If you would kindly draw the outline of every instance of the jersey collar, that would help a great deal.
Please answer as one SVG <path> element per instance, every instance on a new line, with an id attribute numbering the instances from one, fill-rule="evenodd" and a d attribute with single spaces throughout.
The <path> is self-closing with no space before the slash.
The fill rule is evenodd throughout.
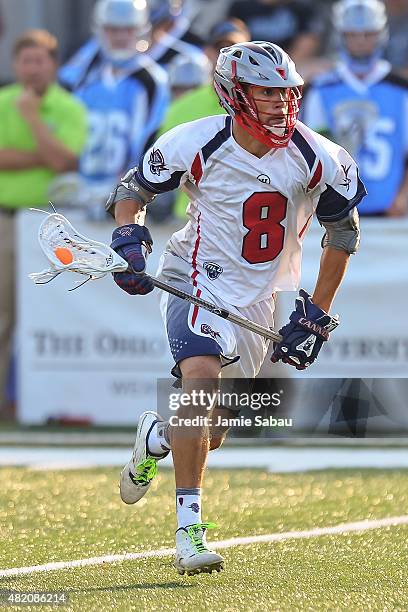
<path id="1" fill-rule="evenodd" d="M 368 74 L 362 79 L 357 78 L 345 63 L 341 61 L 337 63 L 336 67 L 338 73 L 342 79 L 351 89 L 360 94 L 365 94 L 371 86 L 383 80 L 386 75 L 391 71 L 391 64 L 385 60 L 379 60 Z"/>

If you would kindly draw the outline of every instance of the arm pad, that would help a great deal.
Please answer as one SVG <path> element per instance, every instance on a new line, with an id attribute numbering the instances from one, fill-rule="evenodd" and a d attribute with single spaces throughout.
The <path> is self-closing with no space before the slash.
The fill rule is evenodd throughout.
<path id="1" fill-rule="evenodd" d="M 149 203 L 153 201 L 157 194 L 152 193 L 140 186 L 136 179 L 137 166 L 128 171 L 128 172 L 110 195 L 105 207 L 106 211 L 109 212 L 113 217 L 115 214 L 115 206 L 117 202 L 128 199 L 135 200 L 139 203 L 142 209 Z"/>
<path id="2" fill-rule="evenodd" d="M 326 221 L 321 222 L 326 231 L 326 232 L 322 240 L 322 248 L 329 246 L 335 249 L 344 251 L 350 254 L 356 253 L 359 247 L 360 239 L 359 214 L 356 207 L 354 207 L 348 214 L 347 216 L 337 221 L 330 222 Z"/>

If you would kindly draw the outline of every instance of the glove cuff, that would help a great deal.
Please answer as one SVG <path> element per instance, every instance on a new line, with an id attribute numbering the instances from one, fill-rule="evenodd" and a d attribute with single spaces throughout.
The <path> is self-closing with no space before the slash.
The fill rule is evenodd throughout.
<path id="1" fill-rule="evenodd" d="M 151 253 L 153 241 L 150 233 L 147 227 L 136 224 L 128 224 L 123 226 L 122 226 L 115 229 L 112 235 L 112 239 L 111 248 L 116 251 L 119 248 L 131 244 L 139 243 L 145 245 L 149 252 Z"/>

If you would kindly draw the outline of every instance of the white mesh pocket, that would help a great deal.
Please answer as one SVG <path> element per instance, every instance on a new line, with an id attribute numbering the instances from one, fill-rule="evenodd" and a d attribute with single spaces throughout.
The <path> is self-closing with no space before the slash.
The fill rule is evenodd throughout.
<path id="1" fill-rule="evenodd" d="M 110 272 L 119 272 L 127 269 L 127 262 L 123 259 L 107 245 L 87 238 L 76 231 L 69 221 L 62 215 L 56 213 L 47 215 L 40 227 L 38 237 L 41 248 L 51 264 L 51 268 L 42 272 L 30 274 L 30 278 L 37 283 L 48 282 L 65 270 L 87 275 L 93 279 L 99 278 Z M 58 249 L 64 249 L 63 253 L 68 255 L 69 262 L 63 263 Z"/>

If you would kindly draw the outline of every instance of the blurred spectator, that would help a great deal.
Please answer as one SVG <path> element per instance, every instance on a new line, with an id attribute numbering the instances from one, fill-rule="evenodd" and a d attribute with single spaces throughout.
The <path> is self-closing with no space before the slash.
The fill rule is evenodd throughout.
<path id="1" fill-rule="evenodd" d="M 408 0 L 386 0 L 386 5 L 388 16 L 389 40 L 386 51 L 386 58 L 390 61 L 394 68 L 408 78 Z"/>
<path id="2" fill-rule="evenodd" d="M 151 29 L 146 2 L 142 0 L 136 5 L 135 0 L 98 0 L 94 7 L 91 26 L 93 37 L 81 47 L 65 65 L 59 71 L 59 80 L 64 87 L 72 91 L 76 91 L 81 87 L 100 78 L 104 67 L 106 63 L 111 64 L 112 58 L 110 43 L 107 37 L 115 36 L 115 28 L 121 31 L 116 35 L 127 39 L 124 41 L 114 41 L 115 45 L 129 45 L 129 49 L 123 49 L 124 58 L 122 64 L 127 64 L 127 68 L 136 70 L 139 65 L 139 53 L 146 51 L 149 45 Z M 110 22 L 107 26 L 110 32 L 103 30 L 102 21 Z M 119 62 L 121 50 L 113 50 Z"/>
<path id="3" fill-rule="evenodd" d="M 75 85 L 75 93 L 88 109 L 90 128 L 89 139 L 80 161 L 80 179 L 77 198 L 87 208 L 90 217 L 96 219 L 105 217 L 104 204 L 109 193 L 120 177 L 130 167 L 136 165 L 141 155 L 154 139 L 156 132 L 163 120 L 169 101 L 168 78 L 163 69 L 144 53 L 137 50 L 146 48 L 147 33 L 150 27 L 147 6 L 142 2 L 137 4 L 131 0 L 99 0 L 95 6 L 93 27 L 96 37 L 94 44 L 99 49 L 90 64 L 86 49 L 82 49 L 77 57 L 65 67 L 61 75 Z M 84 61 L 80 77 L 73 79 L 74 69 L 81 65 L 81 57 Z"/>
<path id="4" fill-rule="evenodd" d="M 180 0 L 150 0 L 148 4 L 143 0 L 117 0 L 110 10 L 118 14 L 124 13 L 120 21 L 123 28 L 125 14 L 130 20 L 127 25 L 138 29 L 138 37 L 134 44 L 134 52 L 146 52 L 148 56 L 167 70 L 174 59 L 181 56 L 196 61 L 202 61 L 204 55 L 201 49 L 204 41 L 189 31 L 190 22 L 189 13 L 184 9 Z M 90 40 L 79 49 L 60 71 L 59 76 L 61 83 L 70 90 L 75 90 L 91 80 L 99 77 L 101 69 L 106 59 L 106 49 L 102 43 L 96 23 L 98 13 L 106 3 L 99 0 L 95 5 L 92 31 L 94 35 Z"/>
<path id="5" fill-rule="evenodd" d="M 263 40 L 272 42 L 277 44 L 287 51 L 297 66 L 306 62 L 318 53 L 320 46 L 320 38 L 324 26 L 319 13 L 311 2 L 292 0 L 240 0 L 233 2 L 229 10 L 229 16 L 238 18 L 245 22 L 250 32 L 252 40 Z"/>
<path id="6" fill-rule="evenodd" d="M 408 81 L 392 72 L 391 64 L 381 58 L 388 38 L 385 6 L 381 0 L 341 0 L 334 8 L 334 22 L 338 35 L 340 60 L 334 70 L 318 78 L 304 95 L 302 119 L 309 127 L 331 138 L 346 148 L 357 160 L 368 195 L 359 207 L 360 215 L 378 215 L 399 216 L 407 214 L 408 198 Z M 345 169 L 345 181 L 347 181 L 347 169 Z"/>
<path id="7" fill-rule="evenodd" d="M 191 20 L 192 16 L 190 11 L 185 5 L 182 0 L 149 0 L 150 18 L 152 24 L 151 41 L 148 53 L 152 58 L 167 70 L 170 70 L 172 64 L 179 56 L 194 62 L 202 62 L 204 54 L 200 48 L 204 45 L 204 41 L 190 30 Z"/>
<path id="8" fill-rule="evenodd" d="M 170 105 L 164 122 L 160 130 L 159 135 L 164 133 L 182 123 L 225 112 L 220 104 L 211 82 L 181 96 Z M 244 23 L 237 19 L 230 19 L 214 26 L 210 33 L 209 39 L 205 48 L 206 53 L 212 65 L 211 73 L 213 73 L 220 49 L 241 42 L 249 41 L 249 32 Z M 149 208 L 149 216 L 157 220 L 163 220 L 169 217 L 174 212 L 179 218 L 184 218 L 188 199 L 186 195 L 180 191 L 166 193 L 164 197 L 156 198 L 154 205 Z M 173 203 L 176 196 L 176 204 Z"/>
<path id="9" fill-rule="evenodd" d="M 47 187 L 56 174 L 76 170 L 79 156 L 86 139 L 86 126 L 85 111 L 81 104 L 55 83 L 57 64 L 57 40 L 49 32 L 42 30 L 31 30 L 21 35 L 15 42 L 13 52 L 16 83 L 0 89 L 0 257 L 2 264 L 0 287 L 0 415 L 5 408 L 5 385 L 9 362 L 11 340 L 15 315 L 14 287 L 15 283 L 15 213 L 20 209 L 32 206 L 47 206 Z"/>
<path id="10" fill-rule="evenodd" d="M 198 34 L 204 41 L 208 40 L 209 34 L 214 25 L 227 19 L 227 14 L 232 1 L 232 0 L 204 0 L 184 0 L 189 5 L 192 16 L 192 21 L 191 28 L 193 32 Z"/>
<path id="11" fill-rule="evenodd" d="M 204 117 L 217 114 L 221 114 L 225 112 L 220 105 L 211 80 L 208 84 L 202 86 L 193 91 L 189 92 L 172 103 L 168 110 L 165 120 L 160 130 L 159 135 L 182 123 L 195 120 Z M 211 74 L 214 70 L 220 49 L 240 42 L 245 42 L 249 40 L 249 32 L 244 23 L 237 19 L 230 19 L 214 26 L 210 33 L 209 39 L 205 48 L 206 54 L 212 64 Z"/>
<path id="12" fill-rule="evenodd" d="M 212 64 L 204 54 L 202 59 L 189 59 L 179 55 L 171 64 L 168 72 L 172 101 L 191 90 L 200 87 L 209 83 L 212 75 Z"/>
<path id="13" fill-rule="evenodd" d="M 166 57 L 159 55 L 159 49 L 154 51 L 153 56 L 161 65 L 165 65 L 174 55 L 178 54 L 177 46 L 172 49 L 172 42 L 181 42 L 180 51 L 183 55 L 182 46 L 185 43 L 199 49 L 204 46 L 204 39 L 191 31 L 191 22 L 194 17 L 194 11 L 182 0 L 148 0 L 148 4 L 150 12 L 150 18 L 152 25 L 152 47 L 157 44 L 162 45 L 162 51 L 165 49 L 167 41 L 169 44 L 168 51 L 170 55 Z M 188 56 L 188 47 L 185 48 Z"/>

